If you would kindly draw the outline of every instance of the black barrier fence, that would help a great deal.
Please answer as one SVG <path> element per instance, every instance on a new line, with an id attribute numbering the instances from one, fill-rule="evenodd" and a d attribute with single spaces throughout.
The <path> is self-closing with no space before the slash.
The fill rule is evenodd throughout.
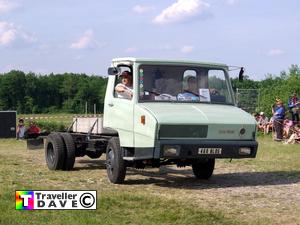
<path id="1" fill-rule="evenodd" d="M 16 111 L 0 111 L 0 138 L 15 138 L 16 136 Z"/>

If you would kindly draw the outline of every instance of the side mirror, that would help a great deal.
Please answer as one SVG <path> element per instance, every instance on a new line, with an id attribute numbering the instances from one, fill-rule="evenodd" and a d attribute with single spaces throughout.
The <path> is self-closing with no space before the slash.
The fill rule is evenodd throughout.
<path id="1" fill-rule="evenodd" d="M 120 73 L 121 71 L 122 70 L 118 67 L 109 67 L 108 70 L 108 75 L 116 75 Z"/>
<path id="2" fill-rule="evenodd" d="M 245 70 L 244 67 L 241 67 L 239 74 L 239 81 L 242 82 L 244 78 L 244 74 Z"/>

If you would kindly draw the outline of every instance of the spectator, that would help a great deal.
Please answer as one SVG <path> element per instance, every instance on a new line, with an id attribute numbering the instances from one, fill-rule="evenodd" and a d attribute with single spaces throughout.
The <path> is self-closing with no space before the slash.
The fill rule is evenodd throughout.
<path id="1" fill-rule="evenodd" d="M 298 108 L 300 104 L 300 100 L 298 97 L 297 99 L 296 93 L 294 93 L 289 100 L 288 103 L 289 112 L 290 112 L 292 117 L 292 121 L 293 121 L 295 125 L 295 123 L 299 123 L 299 110 Z"/>
<path id="2" fill-rule="evenodd" d="M 275 138 L 276 141 L 281 141 L 283 138 L 283 122 L 285 115 L 285 109 L 283 105 L 283 102 L 279 99 L 277 99 L 276 104 L 276 106 L 274 108 L 274 112 L 273 117 L 274 115 L 274 121 L 273 125 L 275 130 L 276 137 Z"/>
<path id="3" fill-rule="evenodd" d="M 258 124 L 259 120 L 259 113 L 256 112 L 252 114 L 255 119 L 257 122 Z"/>
<path id="4" fill-rule="evenodd" d="M 291 128 L 293 127 L 293 121 L 288 119 L 285 119 L 283 123 L 283 136 L 285 139 L 289 137 Z"/>
<path id="5" fill-rule="evenodd" d="M 300 141 L 300 126 L 299 124 L 295 126 L 293 130 L 292 128 L 293 132 L 289 139 L 285 142 L 283 143 L 286 144 L 292 144 L 299 143 Z"/>
<path id="6" fill-rule="evenodd" d="M 268 123 L 268 117 L 265 116 L 264 112 L 260 112 L 258 122 L 258 130 L 262 131 L 263 132 L 264 132 L 266 127 Z"/>
<path id="7" fill-rule="evenodd" d="M 266 125 L 265 127 L 264 134 L 267 134 L 274 129 L 273 128 L 274 117 L 272 116 L 269 121 Z"/>
<path id="8" fill-rule="evenodd" d="M 40 135 L 41 130 L 36 124 L 34 121 L 30 121 L 29 126 L 30 127 L 26 130 L 25 134 L 26 138 L 35 138 Z"/>
<path id="9" fill-rule="evenodd" d="M 25 132 L 26 128 L 25 129 L 24 121 L 23 119 L 19 119 L 17 127 L 16 132 L 17 139 L 24 139 Z"/>

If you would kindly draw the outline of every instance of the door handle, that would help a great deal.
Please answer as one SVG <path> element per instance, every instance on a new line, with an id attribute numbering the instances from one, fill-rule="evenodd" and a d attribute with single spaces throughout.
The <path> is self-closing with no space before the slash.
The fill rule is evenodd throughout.
<path id="1" fill-rule="evenodd" d="M 113 107 L 115 105 L 113 103 L 109 103 L 108 106 Z"/>

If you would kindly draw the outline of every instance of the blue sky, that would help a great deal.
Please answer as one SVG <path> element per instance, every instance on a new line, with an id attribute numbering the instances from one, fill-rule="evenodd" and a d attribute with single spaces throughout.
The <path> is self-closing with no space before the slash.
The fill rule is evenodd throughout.
<path id="1" fill-rule="evenodd" d="M 126 0 L 121 1 L 111 0 L 79 0 L 0 0 L 0 72 L 6 72 L 12 69 L 19 69 L 27 72 L 31 71 L 44 74 L 49 73 L 70 72 L 105 75 L 112 58 L 130 56 L 134 57 L 180 59 L 218 62 L 246 67 L 246 73 L 253 79 L 259 80 L 264 78 L 267 73 L 278 74 L 283 70 L 287 70 L 291 64 L 300 64 L 300 15 L 298 11 L 300 7 L 300 0 L 266 0 L 262 1 L 252 0 L 163 0 L 159 1 L 149 0 L 142 1 Z"/>

